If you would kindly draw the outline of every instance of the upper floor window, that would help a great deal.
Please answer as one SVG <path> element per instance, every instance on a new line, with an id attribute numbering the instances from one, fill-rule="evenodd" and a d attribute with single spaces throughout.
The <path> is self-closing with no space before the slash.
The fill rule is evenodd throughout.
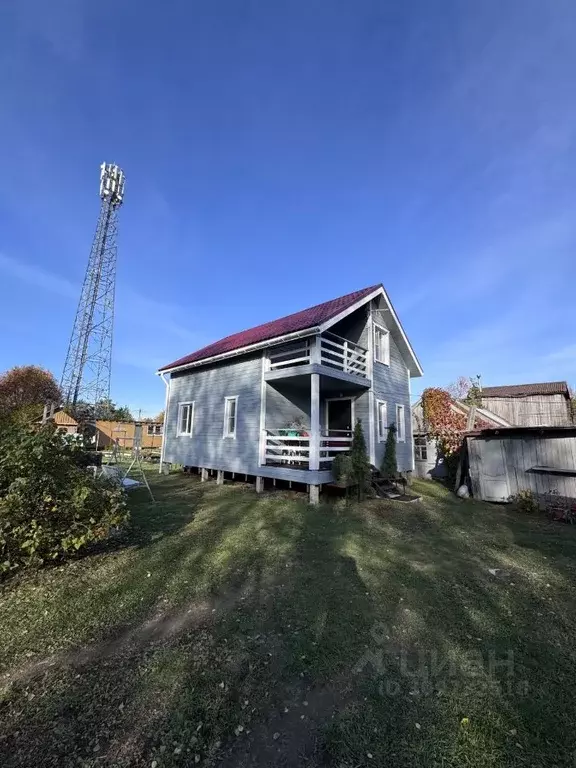
<path id="1" fill-rule="evenodd" d="M 194 402 L 187 402 L 185 403 L 179 403 L 178 410 L 178 435 L 183 435 L 192 436 L 193 432 L 194 416 Z"/>
<path id="2" fill-rule="evenodd" d="M 163 425 L 161 424 L 150 424 L 150 422 L 147 426 L 147 432 L 148 436 L 161 435 L 163 430 Z"/>
<path id="3" fill-rule="evenodd" d="M 374 359 L 379 362 L 389 365 L 390 363 L 390 341 L 389 332 L 381 326 L 375 325 L 374 328 Z"/>
<path id="4" fill-rule="evenodd" d="M 237 410 L 237 403 L 238 397 L 225 397 L 224 422 L 224 431 L 223 438 L 236 438 Z"/>
<path id="5" fill-rule="evenodd" d="M 397 439 L 398 442 L 405 442 L 405 409 L 404 405 L 397 404 L 396 407 L 396 417 Z"/>
<path id="6" fill-rule="evenodd" d="M 380 442 L 386 441 L 387 430 L 388 426 L 387 419 L 387 405 L 385 401 L 377 401 L 377 418 L 378 440 Z"/>

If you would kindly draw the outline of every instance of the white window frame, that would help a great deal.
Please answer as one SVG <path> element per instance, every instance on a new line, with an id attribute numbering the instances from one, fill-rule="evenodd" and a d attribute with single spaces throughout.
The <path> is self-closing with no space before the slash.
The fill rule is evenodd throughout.
<path id="1" fill-rule="evenodd" d="M 428 442 L 427 438 L 423 435 L 413 435 L 414 452 L 415 460 L 422 461 L 428 461 Z M 427 455 L 421 456 L 423 451 Z"/>
<path id="2" fill-rule="evenodd" d="M 195 405 L 195 401 L 178 402 L 177 437 L 181 436 L 186 437 L 192 437 L 194 430 Z M 182 412 L 185 407 L 190 407 L 191 413 L 189 420 L 189 424 L 190 428 L 189 431 L 181 431 L 182 416 Z"/>
<path id="3" fill-rule="evenodd" d="M 379 443 L 385 442 L 387 438 L 388 424 L 388 413 L 387 402 L 383 400 L 376 400 L 376 410 L 377 432 L 377 438 Z M 384 406 L 384 410 L 385 416 L 384 415 L 385 426 L 382 432 L 382 425 L 380 417 L 380 406 Z"/>
<path id="4" fill-rule="evenodd" d="M 238 415 L 238 396 L 226 396 L 224 402 L 224 416 L 223 435 L 223 439 L 236 439 Z M 229 404 L 233 401 L 235 402 L 234 421 L 234 432 L 228 432 L 229 408 Z"/>
<path id="5" fill-rule="evenodd" d="M 390 366 L 390 331 L 383 326 L 374 322 L 373 331 L 374 361 Z M 385 347 L 384 359 L 379 357 L 379 346 L 377 339 L 377 334 L 381 332 L 386 340 Z"/>
<path id="6" fill-rule="evenodd" d="M 396 404 L 396 426 L 397 442 L 405 442 L 406 438 L 405 408 L 404 404 Z"/>

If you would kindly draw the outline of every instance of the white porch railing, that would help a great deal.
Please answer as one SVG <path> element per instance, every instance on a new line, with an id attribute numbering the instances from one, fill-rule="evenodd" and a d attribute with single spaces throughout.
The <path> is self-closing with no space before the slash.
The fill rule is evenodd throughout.
<path id="1" fill-rule="evenodd" d="M 308 469 L 310 461 L 310 445 L 311 439 L 309 435 L 289 435 L 290 430 L 264 430 L 261 439 L 261 464 L 295 466 L 293 468 Z M 319 442 L 319 463 L 330 464 L 338 453 L 349 451 L 352 438 L 350 430 L 332 430 L 328 433 L 322 433 Z"/>
<path id="2" fill-rule="evenodd" d="M 352 435 L 350 430 L 332 430 L 322 433 L 320 440 L 320 462 L 332 462 L 337 454 L 343 452 L 349 452 L 352 440 Z"/>
<path id="3" fill-rule="evenodd" d="M 262 444 L 264 448 L 263 463 L 268 464 L 297 465 L 305 464 L 308 469 L 310 449 L 310 436 L 292 435 L 288 434 L 291 430 L 283 430 L 265 430 L 262 436 Z"/>
<path id="4" fill-rule="evenodd" d="M 286 367 L 302 365 L 317 362 L 332 368 L 363 377 L 368 375 L 367 349 L 356 343 L 330 333 L 319 336 L 319 349 L 314 349 L 314 339 L 307 339 L 284 346 L 272 351 L 269 356 L 271 370 L 277 370 Z"/>

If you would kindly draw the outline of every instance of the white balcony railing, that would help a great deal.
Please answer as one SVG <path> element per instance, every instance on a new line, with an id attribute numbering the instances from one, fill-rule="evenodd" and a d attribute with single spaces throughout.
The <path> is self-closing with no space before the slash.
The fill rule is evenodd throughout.
<path id="1" fill-rule="evenodd" d="M 284 346 L 270 353 L 270 370 L 276 370 L 286 367 L 305 365 L 314 362 L 318 362 L 326 366 L 351 374 L 363 377 L 367 376 L 368 367 L 367 362 L 367 350 L 356 343 L 330 333 L 320 335 L 319 354 L 317 359 L 313 358 L 313 347 L 310 338 Z"/>
<path id="2" fill-rule="evenodd" d="M 349 340 L 340 337 L 333 334 L 328 333 L 320 336 L 321 363 L 328 366 L 336 368 L 345 372 L 361 376 L 366 377 L 367 373 L 367 349 Z"/>
<path id="3" fill-rule="evenodd" d="M 299 342 L 283 346 L 271 352 L 269 356 L 270 362 L 270 369 L 273 370 L 295 365 L 309 364 L 311 361 L 311 354 L 310 340 L 306 339 Z"/>

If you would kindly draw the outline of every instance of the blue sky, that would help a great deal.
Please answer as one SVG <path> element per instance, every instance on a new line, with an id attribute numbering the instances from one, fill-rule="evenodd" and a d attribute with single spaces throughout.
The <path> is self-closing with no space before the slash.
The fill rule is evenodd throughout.
<path id="1" fill-rule="evenodd" d="M 572 1 L 414 0 L 405 3 L 337 0 L 241 1 L 144 3 L 77 0 L 4 0 L 0 12 L 0 285 L 0 370 L 23 363 L 39 363 L 60 374 L 98 210 L 98 165 L 104 160 L 122 165 L 128 178 L 121 220 L 112 398 L 150 416 L 163 406 L 163 384 L 154 374 L 155 368 L 224 335 L 380 281 L 385 284 L 426 372 L 413 389 L 449 383 L 460 375 L 482 374 L 484 385 L 564 378 L 576 384 L 576 183 L 576 6 Z"/>

